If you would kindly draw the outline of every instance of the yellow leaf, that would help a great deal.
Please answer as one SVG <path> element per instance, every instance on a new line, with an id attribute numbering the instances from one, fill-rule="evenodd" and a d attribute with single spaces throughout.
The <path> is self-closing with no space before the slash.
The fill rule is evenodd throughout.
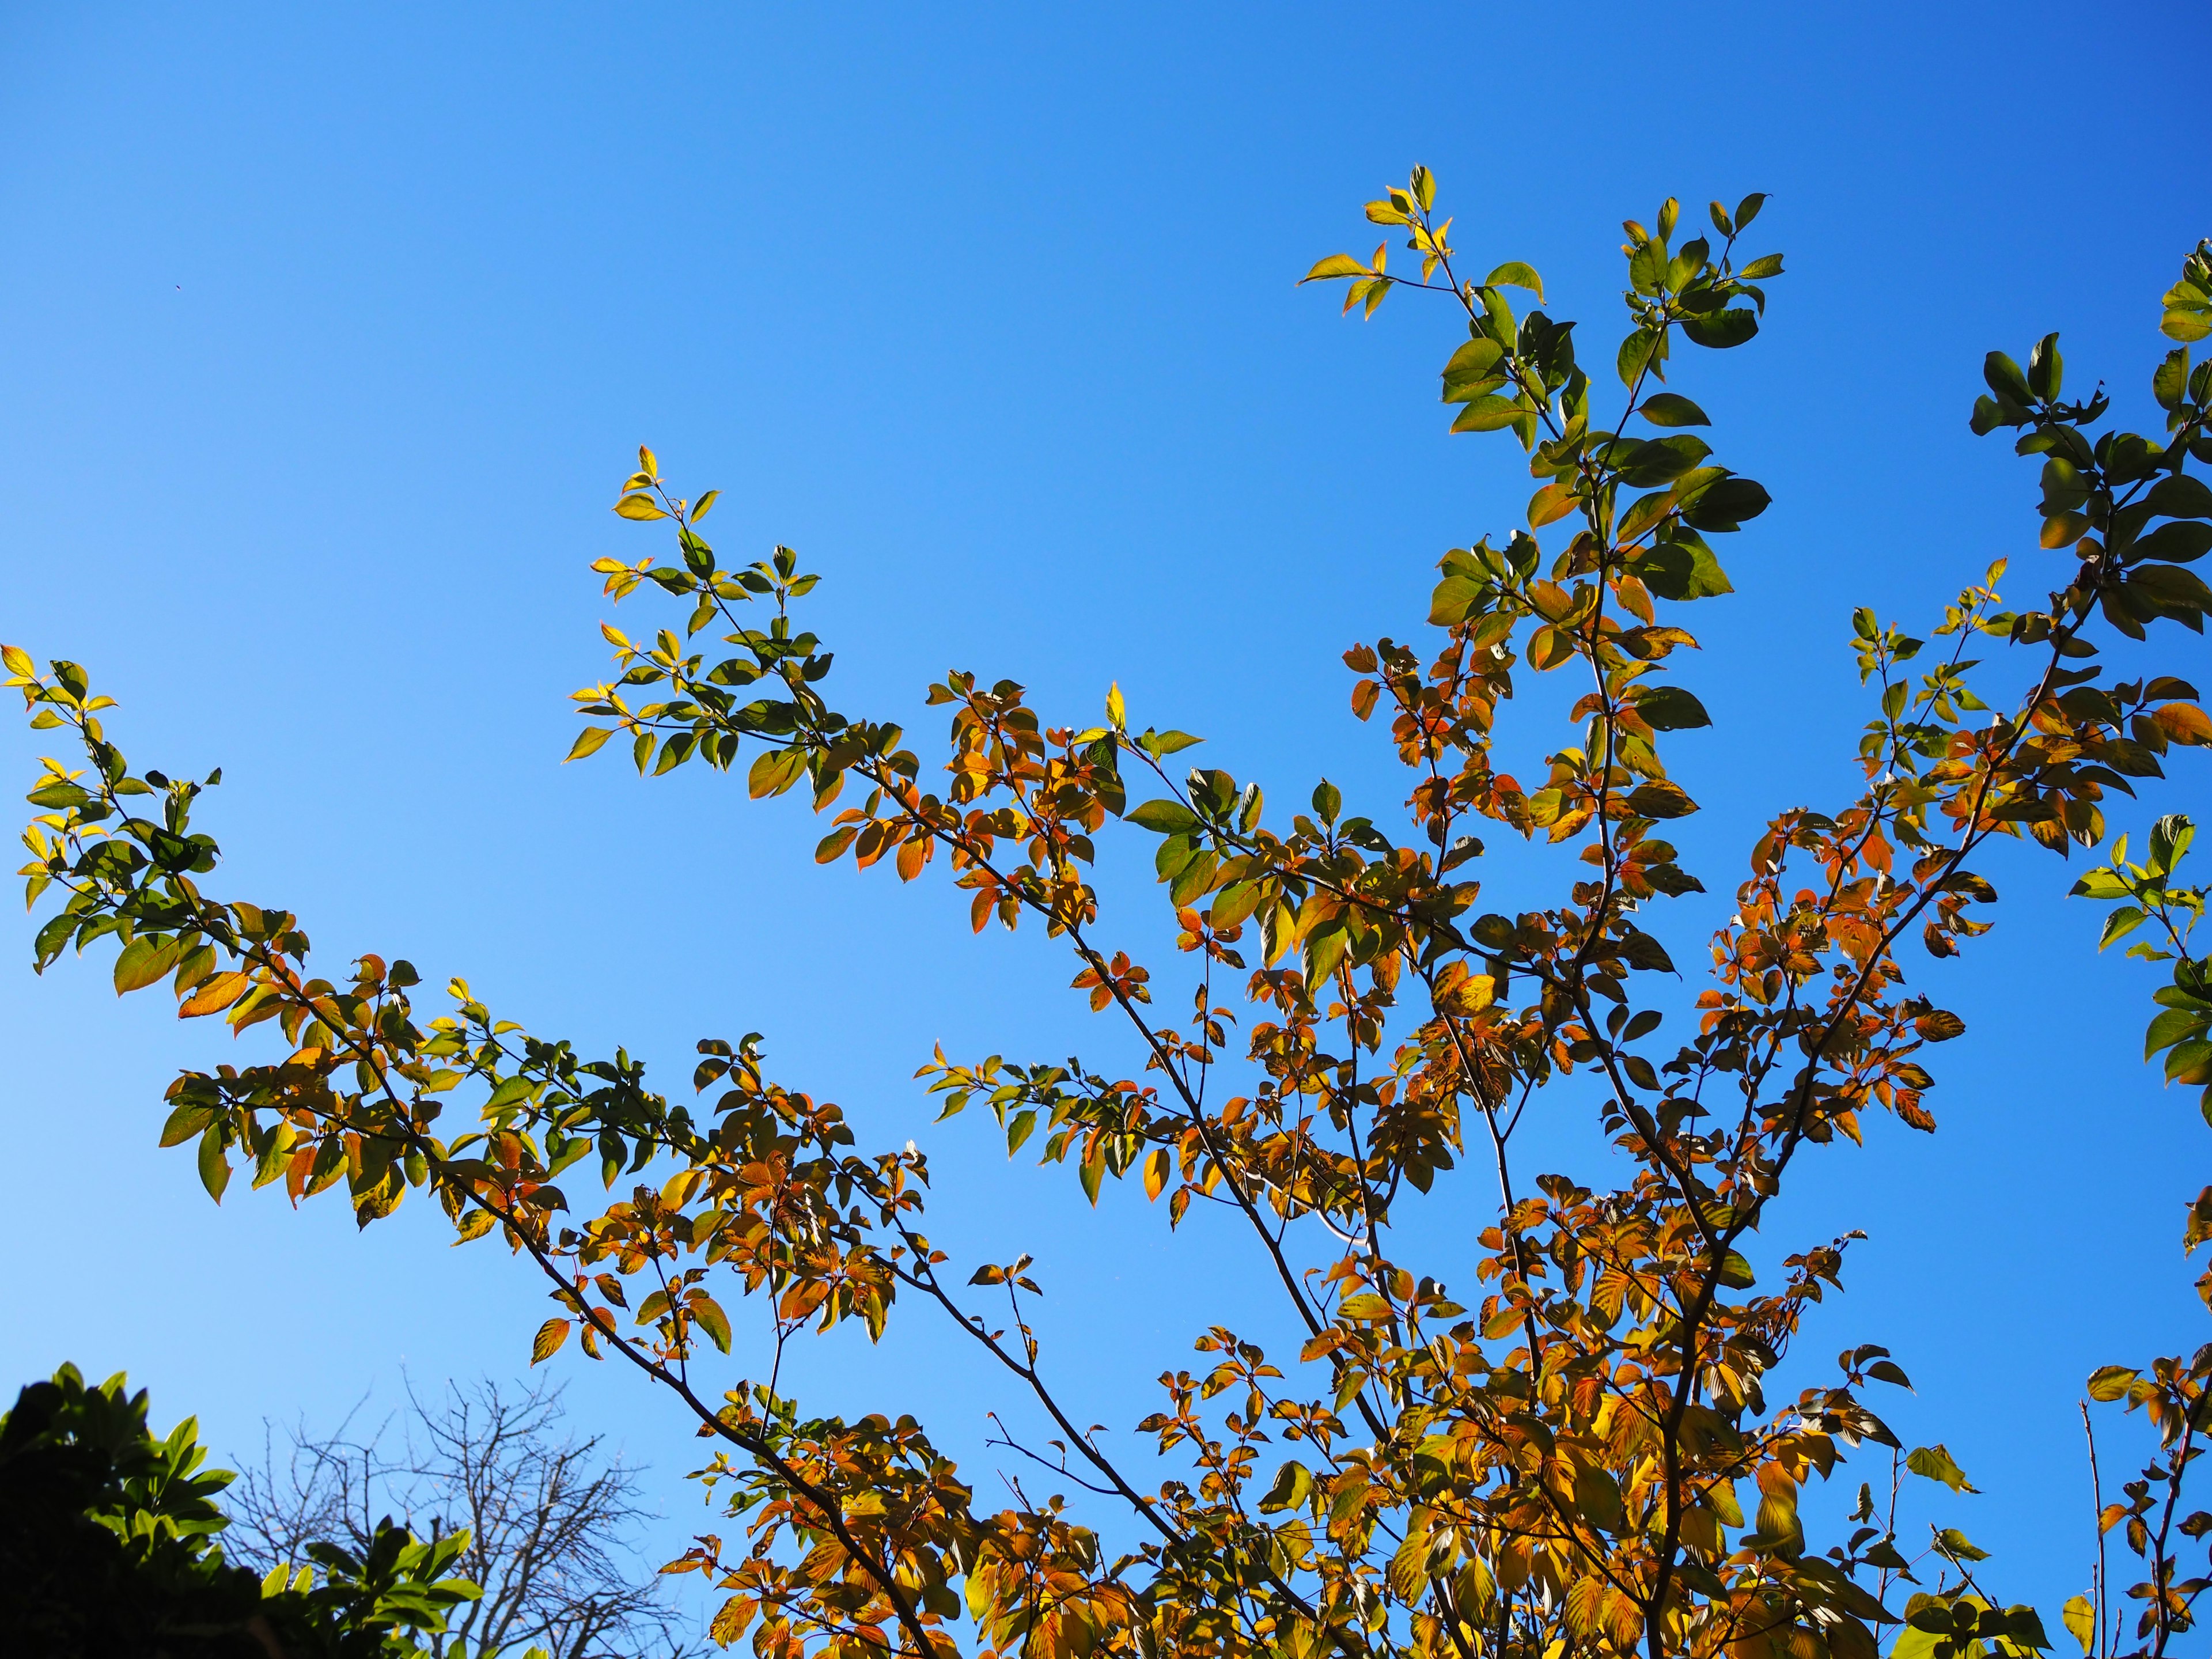
<path id="1" fill-rule="evenodd" d="M 617 514 L 629 520 L 645 521 L 662 519 L 669 516 L 653 501 L 651 496 L 641 492 L 623 495 L 612 508 Z"/>
<path id="2" fill-rule="evenodd" d="M 564 1343 L 569 1332 L 571 1321 L 558 1317 L 547 1320 L 538 1329 L 532 1340 L 531 1362 L 533 1366 L 551 1357 Z"/>
<path id="3" fill-rule="evenodd" d="M 578 736 L 564 760 L 569 761 L 587 757 L 599 750 L 613 734 L 611 728 L 586 727 Z"/>
<path id="4" fill-rule="evenodd" d="M 1154 1150 L 1146 1159 L 1144 1172 L 1144 1182 L 1148 1199 L 1156 1200 L 1164 1190 L 1171 1172 L 1171 1158 L 1168 1148 L 1161 1147 Z"/>
<path id="5" fill-rule="evenodd" d="M 699 500 L 692 509 L 691 519 L 694 523 L 707 515 L 719 497 L 719 489 L 709 489 Z"/>
<path id="6" fill-rule="evenodd" d="M 800 749 L 765 750 L 756 760 L 747 774 L 750 797 L 756 799 L 786 793 L 805 770 L 805 752 Z"/>
<path id="7" fill-rule="evenodd" d="M 1120 690 L 1117 681 L 1110 685 L 1105 705 L 1105 711 L 1110 726 L 1116 732 L 1126 729 L 1126 708 L 1123 696 Z"/>
<path id="8" fill-rule="evenodd" d="M 642 471 L 652 477 L 658 478 L 657 459 L 649 447 L 641 445 L 639 452 L 640 465 Z"/>
<path id="9" fill-rule="evenodd" d="M 1495 979 L 1490 975 L 1468 975 L 1441 992 L 1436 1000 L 1439 1007 L 1447 1012 L 1462 1014 L 1472 1014 L 1491 1006 L 1495 1000 Z"/>
<path id="10" fill-rule="evenodd" d="M 1300 283 L 1368 275 L 1367 268 L 1349 255 L 1341 253 L 1328 257 L 1317 262 L 1304 277 L 1300 279 Z"/>
<path id="11" fill-rule="evenodd" d="M 33 673 L 33 661 L 27 653 L 15 646 L 0 646 L 0 661 L 3 661 L 8 670 L 14 674 L 28 676 Z"/>
<path id="12" fill-rule="evenodd" d="M 2066 1627 L 2081 1646 L 2085 1656 L 2094 1654 L 2096 1622 L 2094 1606 L 2087 1595 L 2077 1595 L 2069 1600 L 2063 1609 L 2062 1617 Z"/>
<path id="13" fill-rule="evenodd" d="M 733 1596 L 725 1602 L 716 1613 L 710 1626 L 710 1635 L 716 1643 L 725 1648 L 733 1645 L 752 1622 L 760 1605 L 755 1598 L 745 1596 Z"/>

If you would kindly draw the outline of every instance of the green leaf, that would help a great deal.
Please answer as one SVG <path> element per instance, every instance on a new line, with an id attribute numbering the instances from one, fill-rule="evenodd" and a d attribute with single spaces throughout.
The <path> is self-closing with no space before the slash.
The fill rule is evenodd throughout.
<path id="1" fill-rule="evenodd" d="M 2085 872 L 2070 890 L 2070 895 L 2106 900 L 2131 896 L 2135 890 L 2127 878 L 2112 868 L 2100 868 Z M 2114 856 L 2124 857 L 2124 852 L 2118 852 Z M 2124 836 L 2120 846 L 2125 847 Z"/>
<path id="2" fill-rule="evenodd" d="M 1370 268 L 1348 254 L 1340 253 L 1324 258 L 1316 263 L 1299 282 L 1300 285 L 1314 281 L 1367 276 Z"/>
<path id="3" fill-rule="evenodd" d="M 1304 1507 L 1313 1488 L 1313 1479 L 1310 1471 L 1296 1460 L 1290 1460 L 1280 1466 L 1268 1491 L 1257 1507 L 1265 1514 Z"/>
<path id="4" fill-rule="evenodd" d="M 2168 337 L 2186 344 L 2201 341 L 2212 332 L 2212 311 L 2202 307 L 2170 307 L 2164 312 L 2161 320 L 2161 331 Z"/>
<path id="5" fill-rule="evenodd" d="M 1653 819 L 1670 819 L 1687 816 L 1698 811 L 1695 802 L 1680 787 L 1664 781 L 1653 781 L 1639 786 L 1627 796 L 1627 804 L 1635 816 Z"/>
<path id="6" fill-rule="evenodd" d="M 1305 936 L 1304 941 L 1305 977 L 1309 985 L 1319 986 L 1328 980 L 1342 961 L 1349 947 L 1351 936 L 1340 923 L 1323 924 Z"/>
<path id="7" fill-rule="evenodd" d="M 1616 356 L 1616 372 L 1622 384 L 1632 389 L 1648 365 L 1661 337 L 1648 329 L 1638 329 L 1623 338 Z"/>
<path id="8" fill-rule="evenodd" d="M 1499 430 L 1511 425 L 1523 412 L 1518 401 L 1494 395 L 1474 398 L 1466 404 L 1449 428 L 1452 433 Z"/>
<path id="9" fill-rule="evenodd" d="M 219 1205 L 231 1173 L 222 1141 L 220 1124 L 210 1124 L 201 1137 L 197 1156 L 198 1170 L 204 1187 Z"/>
<path id="10" fill-rule="evenodd" d="M 2063 385 L 2063 358 L 2057 349 L 2058 335 L 2054 332 L 2045 337 L 2032 350 L 2027 377 L 2029 387 L 2038 398 L 2047 400 L 2055 399 L 2059 396 Z"/>
<path id="11" fill-rule="evenodd" d="M 1972 1485 L 1943 1445 L 1940 1444 L 1917 1449 L 1910 1452 L 1905 1460 L 1906 1467 L 1914 1473 L 1946 1486 L 1955 1492 L 1974 1492 L 1978 1490 Z"/>
<path id="12" fill-rule="evenodd" d="M 2131 557 L 2141 560 L 2159 560 L 2178 563 L 2191 562 L 2212 550 L 2212 524 L 2179 520 L 2160 525 L 2138 538 L 2128 550 Z"/>
<path id="13" fill-rule="evenodd" d="M 1685 688 L 1670 684 L 1656 684 L 1640 688 L 1634 704 L 1637 714 L 1656 730 L 1668 731 L 1709 726 L 1712 722 L 1700 701 Z"/>
<path id="14" fill-rule="evenodd" d="M 1240 926 L 1255 912 L 1266 890 L 1262 883 L 1252 880 L 1235 882 L 1221 890 L 1209 908 L 1209 922 L 1217 931 Z"/>
<path id="15" fill-rule="evenodd" d="M 2162 609 L 2197 612 L 2212 608 L 2212 590 L 2194 573 L 2179 566 L 2149 563 L 2131 568 L 2124 582 L 2129 592 L 2146 595 Z"/>
<path id="16" fill-rule="evenodd" d="M 188 1099 L 175 1106 L 166 1121 L 158 1143 L 163 1148 L 176 1146 L 205 1131 L 213 1115 L 213 1109 L 202 1102 Z"/>
<path id="17" fill-rule="evenodd" d="M 606 743 L 614 734 L 611 728 L 586 727 L 580 733 L 565 757 L 563 762 L 586 757 L 594 753 Z"/>
<path id="18" fill-rule="evenodd" d="M 2150 488 L 2144 499 L 2152 516 L 2198 520 L 2212 518 L 2212 491 L 2200 477 L 2184 473 L 2162 477 Z"/>
<path id="19" fill-rule="evenodd" d="M 1444 577 L 1433 591 L 1428 620 L 1433 626 L 1451 627 L 1465 620 L 1483 596 L 1489 584 L 1477 577 L 1455 572 Z"/>
<path id="20" fill-rule="evenodd" d="M 1513 286 L 1535 294 L 1540 302 L 1544 297 L 1540 277 L 1531 265 L 1521 261 L 1508 261 L 1495 268 L 1485 280 L 1484 287 Z"/>
<path id="21" fill-rule="evenodd" d="M 1651 424 L 1663 428 L 1676 428 L 1711 425 L 1709 418 L 1698 405 L 1687 398 L 1673 392 L 1661 392 L 1645 398 L 1638 410 Z"/>
<path id="22" fill-rule="evenodd" d="M 657 504 L 651 495 L 642 492 L 636 492 L 622 496 L 612 510 L 626 519 L 639 521 L 647 521 L 666 518 L 668 514 Z"/>
<path id="23" fill-rule="evenodd" d="M 2171 873 L 2186 854 L 2194 840 L 2194 823 L 2185 814 L 2172 813 L 2163 815 L 2154 823 L 2148 839 L 2149 868 L 2160 874 Z"/>
<path id="24" fill-rule="evenodd" d="M 1977 396 L 1969 421 L 1970 430 L 1977 435 L 1985 435 L 1998 426 L 2018 423 L 2008 418 L 2008 410 L 1990 395 Z"/>
<path id="25" fill-rule="evenodd" d="M 2166 1082 L 2193 1085 L 2212 1083 L 2212 1040 L 2192 1038 L 2179 1042 L 2168 1052 L 2164 1067 Z"/>
<path id="26" fill-rule="evenodd" d="M 1685 433 L 1647 441 L 1636 447 L 1621 465 L 1621 481 L 1634 488 L 1646 488 L 1674 483 L 1692 474 L 1711 453 L 1710 446 L 1694 434 Z"/>
<path id="27" fill-rule="evenodd" d="M 797 747 L 764 750 L 756 760 L 747 774 L 749 795 L 756 799 L 786 793 L 805 771 L 805 752 Z"/>
<path id="28" fill-rule="evenodd" d="M 1170 884 L 1170 900 L 1178 908 L 1193 902 L 1211 890 L 1218 868 L 1218 855 L 1209 849 L 1201 848 L 1194 854 Z"/>
<path id="29" fill-rule="evenodd" d="M 1201 744 L 1204 738 L 1176 730 L 1163 732 L 1146 732 L 1139 740 L 1139 744 L 1150 752 L 1158 756 L 1172 754 Z"/>
<path id="30" fill-rule="evenodd" d="M 1683 520 L 1696 530 L 1709 532 L 1732 532 L 1743 522 L 1761 514 L 1771 503 L 1771 497 L 1763 486 L 1748 478 L 1728 475 L 1698 490 L 1692 501 L 1685 505 Z"/>
<path id="31" fill-rule="evenodd" d="M 1999 399 L 2023 407 L 2031 406 L 2034 400 L 2025 375 L 2016 362 L 2002 351 L 1992 351 L 1984 356 L 1984 380 Z"/>
<path id="32" fill-rule="evenodd" d="M 527 1075 L 517 1074 L 501 1080 L 486 1101 L 483 1109 L 487 1112 L 493 1112 L 532 1097 L 537 1085 Z"/>
<path id="33" fill-rule="evenodd" d="M 1732 586 L 1707 544 L 1692 531 L 1677 530 L 1668 542 L 1653 547 L 1632 562 L 1631 570 L 1656 597 L 1682 603 L 1732 592 Z"/>
<path id="34" fill-rule="evenodd" d="M 717 1302 L 705 1293 L 695 1291 L 687 1304 L 688 1311 L 720 1352 L 726 1354 L 730 1352 L 732 1338 L 728 1319 Z"/>
<path id="35" fill-rule="evenodd" d="M 2116 908 L 2107 916 L 2099 940 L 2098 948 L 2102 951 L 2135 930 L 2147 920 L 2146 913 L 2141 908 L 2130 905 Z"/>
<path id="36" fill-rule="evenodd" d="M 1170 799 L 1159 799 L 1142 803 L 1125 814 L 1127 821 L 1141 828 L 1163 835 L 1180 834 L 1196 827 L 1200 823 L 1196 814 L 1179 802 Z"/>
<path id="37" fill-rule="evenodd" d="M 1686 317 L 1680 325 L 1683 333 L 1696 344 L 1712 349 L 1728 349 L 1744 343 L 1754 337 L 1759 328 L 1757 313 L 1748 308 L 1730 308 L 1701 316 Z"/>
<path id="38" fill-rule="evenodd" d="M 114 964 L 113 982 L 118 996 L 151 984 L 165 977 L 174 965 L 179 952 L 179 941 L 173 938 L 161 939 L 141 936 L 122 949 Z"/>
<path id="39" fill-rule="evenodd" d="M 1442 372 L 1443 387 L 1442 400 L 1448 403 L 1467 403 L 1492 392 L 1504 382 L 1504 377 L 1496 371 L 1504 352 L 1496 342 L 1479 336 L 1458 348 Z"/>
<path id="40" fill-rule="evenodd" d="M 1975 1546 L 1959 1529 L 1946 1528 L 1939 1530 L 1936 1535 L 1948 1552 L 1959 1559 L 1968 1561 L 1978 1561 L 1988 1559 L 1988 1553 Z"/>

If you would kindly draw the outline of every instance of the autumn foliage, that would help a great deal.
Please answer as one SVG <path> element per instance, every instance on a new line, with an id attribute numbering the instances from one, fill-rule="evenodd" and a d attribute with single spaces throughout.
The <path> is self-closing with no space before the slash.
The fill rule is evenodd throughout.
<path id="1" fill-rule="evenodd" d="M 1814 1307 L 1841 1285 L 1849 1237 L 1784 1244 L 1777 1201 L 1802 1159 L 1850 1156 L 1875 1115 L 1934 1130 L 1932 1049 L 1964 1029 L 1907 978 L 1914 957 L 1970 951 L 1997 896 L 1982 866 L 2002 846 L 2100 847 L 2113 801 L 2212 735 L 2193 687 L 2163 672 L 2106 684 L 2099 655 L 2114 633 L 2166 651 L 2212 604 L 2189 563 L 2212 546 L 2212 368 L 2187 350 L 2212 327 L 2212 265 L 2200 248 L 2166 298 L 2159 437 L 2104 429 L 2104 393 L 2069 403 L 2055 335 L 2018 363 L 1993 352 L 1972 422 L 2041 460 L 2043 529 L 2027 608 L 2008 610 L 1994 566 L 1919 637 L 1862 610 L 1850 640 L 1871 706 L 1854 799 L 1783 810 L 1747 832 L 1735 908 L 1703 961 L 1665 926 L 1665 900 L 1704 889 L 1666 835 L 1698 806 L 1667 770 L 1670 734 L 1710 722 L 1682 671 L 1697 647 L 1683 608 L 1731 590 L 1719 550 L 1768 506 L 1767 492 L 1718 460 L 1704 411 L 1674 384 L 1701 353 L 1752 343 L 1783 259 L 1740 251 L 1765 199 L 1626 227 L 1627 331 L 1594 375 L 1525 263 L 1472 278 L 1422 170 L 1366 208 L 1414 264 L 1335 255 L 1310 271 L 1370 314 L 1396 288 L 1431 294 L 1467 332 L 1442 369 L 1454 431 L 1511 434 L 1535 483 L 1524 526 L 1444 555 L 1425 626 L 1347 649 L 1351 705 L 1407 769 L 1402 799 L 1349 804 L 1326 781 L 1288 811 L 1228 770 L 1176 761 L 1196 738 L 1134 722 L 1116 690 L 1095 725 L 1036 711 L 1018 684 L 952 672 L 926 694 L 950 729 L 937 759 L 896 723 L 833 706 L 829 651 L 798 619 L 815 580 L 790 550 L 726 565 L 701 532 L 715 495 L 684 498 L 645 450 L 614 511 L 655 530 L 668 556 L 599 562 L 608 595 L 673 606 L 651 635 L 606 627 L 613 676 L 580 692 L 577 760 L 619 738 L 648 775 L 695 763 L 742 776 L 755 799 L 802 793 L 828 823 L 816 857 L 963 889 L 975 928 L 1039 927 L 1066 949 L 1074 992 L 1115 1027 L 1097 1064 L 933 1055 L 918 1074 L 947 1111 L 990 1110 L 1013 1151 L 1067 1167 L 1085 1202 L 1132 1177 L 1171 1226 L 1202 1202 L 1249 1223 L 1248 1271 L 1274 1285 L 1301 1335 L 1285 1349 L 1214 1327 L 1138 1427 L 1181 1472 L 1145 1483 L 1064 1411 L 1027 1314 L 1032 1265 L 954 1262 L 929 1239 L 925 1153 L 861 1149 L 839 1108 L 770 1077 L 758 1039 L 702 1041 L 690 1103 L 654 1093 L 628 1055 L 592 1060 L 493 1011 L 459 979 L 430 1012 L 409 963 L 370 953 L 319 978 L 296 917 L 208 895 L 217 847 L 191 822 L 203 785 L 128 769 L 82 670 L 7 657 L 36 724 L 82 742 L 32 793 L 30 897 L 61 900 L 37 934 L 38 965 L 112 934 L 118 990 L 170 985 L 181 1012 L 281 1036 L 262 1060 L 178 1077 L 162 1141 L 195 1147 L 202 1180 L 342 1194 L 365 1226 L 420 1191 L 463 1237 L 500 1239 L 556 1297 L 532 1358 L 577 1343 L 633 1367 L 721 1447 L 712 1474 L 736 1525 L 680 1562 L 725 1592 L 713 1634 L 769 1659 L 829 1655 L 1280 1655 L 1285 1659 L 1941 1659 L 2048 1647 L 2038 1615 L 1983 1591 L 1969 1540 L 1900 1522 L 1911 1480 L 1966 1484 L 1944 1449 L 1899 1447 L 1879 1412 L 1904 1373 L 1879 1346 L 1852 1346 L 1829 1368 L 1796 1347 Z M 994 1510 L 898 1405 L 856 1421 L 816 1416 L 769 1387 L 773 1352 L 733 1351 L 729 1304 L 769 1298 L 777 1347 L 847 1321 L 943 1318 L 1065 1443 L 1067 1496 Z M 2096 1395 L 2148 1409 L 2159 1450 L 2105 1522 L 2147 1564 L 2135 1592 L 2098 1577 L 2065 1616 L 2087 1652 L 2164 1651 L 2203 1584 L 2179 1559 L 2212 1522 L 2177 1510 L 2212 1360 L 2098 1373 Z M 2171 881 L 2187 830 L 2166 819 L 2145 866 L 2116 861 L 2083 885 L 2162 928 L 2175 986 L 2154 1030 L 2177 1079 L 2212 1082 L 2212 984 L 2185 941 L 2202 899 Z M 1514 1155 L 1523 1111 L 1542 1089 L 1595 1077 L 1616 1160 L 1533 1177 Z M 1152 848 L 1182 957 L 1142 963 L 1091 873 L 1100 838 L 1136 835 Z M 1494 1211 L 1451 1263 L 1414 1260 L 1392 1224 L 1463 1164 L 1493 1183 Z M 1554 848 L 1561 874 L 1550 907 L 1506 915 L 1483 903 L 1484 834 Z M 1572 728 L 1529 752 L 1499 718 L 1516 683 L 1567 676 Z M 1867 1463 L 1853 1531 L 1808 1539 L 1800 1493 Z"/>

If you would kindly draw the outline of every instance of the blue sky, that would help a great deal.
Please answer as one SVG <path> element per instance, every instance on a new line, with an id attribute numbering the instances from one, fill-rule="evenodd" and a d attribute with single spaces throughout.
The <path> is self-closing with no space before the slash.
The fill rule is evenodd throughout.
<path id="1" fill-rule="evenodd" d="M 966 8 L 11 7 L 0 15 L 0 303 L 9 319 L 0 475 L 11 509 L 0 638 L 84 662 L 125 706 L 112 729 L 139 763 L 226 773 L 208 808 L 232 891 L 300 911 L 326 957 L 400 953 L 543 1031 L 646 1054 L 673 1089 L 696 1036 L 765 1030 L 778 1074 L 846 1103 L 869 1139 L 921 1138 L 938 1160 L 939 1237 L 989 1260 L 1034 1249 L 1048 1273 L 1047 1331 L 1084 1411 L 1126 1428 L 1208 1322 L 1269 1325 L 1237 1240 L 1118 1202 L 1073 1214 L 1065 1173 L 1006 1168 L 985 1121 L 938 1128 L 910 1074 L 932 1048 L 1133 1066 L 1037 939 L 968 937 L 958 895 L 812 867 L 813 820 L 702 776 L 642 785 L 610 757 L 565 769 L 566 691 L 601 674 L 593 558 L 649 546 L 605 509 L 641 440 L 686 488 L 724 490 L 711 530 L 726 557 L 790 543 L 826 578 L 813 606 L 848 703 L 934 731 L 918 694 L 950 665 L 1018 678 L 1079 724 L 1118 679 L 1137 719 L 1204 732 L 1206 758 L 1293 800 L 1322 772 L 1377 807 L 1401 793 L 1378 738 L 1345 713 L 1344 646 L 1418 629 L 1439 553 L 1516 522 L 1529 484 L 1508 442 L 1447 437 L 1433 376 L 1457 337 L 1446 314 L 1402 295 L 1363 326 L 1292 280 L 1322 253 L 1373 246 L 1358 205 L 1419 160 L 1435 169 L 1470 264 L 1528 258 L 1601 359 L 1617 333 L 1619 220 L 1772 191 L 1753 241 L 1790 259 L 1755 344 L 1683 362 L 1675 380 L 1715 416 L 1720 458 L 1768 484 L 1776 507 L 1723 551 L 1740 592 L 1693 616 L 1708 655 L 1685 673 L 1717 721 L 1674 746 L 1705 812 L 1682 842 L 1717 894 L 1733 887 L 1757 819 L 1783 805 L 1838 800 L 1862 707 L 1844 641 L 1855 603 L 1923 625 L 1995 556 L 2037 580 L 2032 469 L 1965 429 L 1983 352 L 2062 328 L 2070 368 L 2146 422 L 2157 295 L 2207 224 L 2185 100 L 2209 40 L 2197 7 L 1839 7 Z M 1940 1055 L 1936 1138 L 1888 1126 L 1814 1170 L 1771 1243 L 1869 1231 L 1806 1352 L 1885 1341 L 1921 1384 L 1892 1414 L 1912 1441 L 1944 1439 L 1987 1494 L 1942 1513 L 1998 1553 L 2003 1584 L 2051 1607 L 2087 1582 L 2088 1498 L 2073 1402 L 2092 1364 L 2194 1346 L 2204 1333 L 2175 1239 L 2205 1166 L 2205 1128 L 2138 1063 L 2147 978 L 2091 951 L 2096 923 L 2051 859 L 1997 857 L 2004 921 L 1967 964 L 1929 976 L 1972 1030 Z M 365 1389 L 520 1365 L 543 1310 L 520 1267 L 409 1212 L 358 1237 L 343 1212 L 239 1193 L 218 1211 L 155 1137 L 167 1077 L 228 1048 L 72 960 L 34 981 L 25 927 L 0 990 L 0 1206 L 12 1254 L 0 1379 L 126 1367 L 228 1448 L 256 1441 L 263 1416 L 335 1419 Z M 879 1352 L 839 1340 L 805 1363 L 822 1405 L 920 1412 L 985 1485 L 980 1374 L 914 1316 Z M 579 1410 L 658 1468 L 681 1539 L 696 1443 L 638 1384 L 566 1358 Z M 1419 1228 L 1443 1273 L 1486 1196 L 1471 1177 Z M 1140 848 L 1108 860 L 1133 941 L 1160 939 Z M 1537 1128 L 1542 1151 L 1576 1156 L 1589 1103 L 1568 1094 Z M 1510 853 L 1486 878 L 1534 903 L 1540 866 Z M 1689 961 L 1719 912 L 1688 905 L 1668 935 Z M 18 727 L 0 751 L 27 787 L 38 748 Z M 2183 768 L 2167 805 L 2202 801 L 2203 771 Z"/>

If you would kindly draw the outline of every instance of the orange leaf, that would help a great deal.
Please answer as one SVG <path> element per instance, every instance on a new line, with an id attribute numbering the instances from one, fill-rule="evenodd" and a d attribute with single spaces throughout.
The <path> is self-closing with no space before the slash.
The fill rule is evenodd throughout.
<path id="1" fill-rule="evenodd" d="M 570 1320 L 556 1317 L 546 1321 L 536 1333 L 532 1344 L 532 1363 L 533 1366 L 551 1357 L 564 1343 L 569 1333 L 571 1323 Z"/>
<path id="2" fill-rule="evenodd" d="M 1146 1159 L 1144 1172 L 1144 1182 L 1148 1200 L 1157 1200 L 1164 1188 L 1171 1172 L 1171 1160 L 1168 1148 L 1156 1148 Z"/>
<path id="3" fill-rule="evenodd" d="M 1566 485 L 1555 482 L 1542 487 L 1531 499 L 1528 511 L 1528 523 L 1531 528 L 1541 527 L 1566 516 L 1576 509 L 1579 503 L 1577 496 Z"/>
<path id="4" fill-rule="evenodd" d="M 2212 722 L 2201 708 L 2190 703 L 2169 702 L 2154 711 L 2152 717 L 2170 741 L 2189 745 L 2212 745 Z"/>
<path id="5" fill-rule="evenodd" d="M 179 1018 L 194 1018 L 219 1012 L 230 1006 L 244 995 L 252 981 L 246 971 L 231 970 L 215 975 L 200 985 L 179 1009 Z"/>

